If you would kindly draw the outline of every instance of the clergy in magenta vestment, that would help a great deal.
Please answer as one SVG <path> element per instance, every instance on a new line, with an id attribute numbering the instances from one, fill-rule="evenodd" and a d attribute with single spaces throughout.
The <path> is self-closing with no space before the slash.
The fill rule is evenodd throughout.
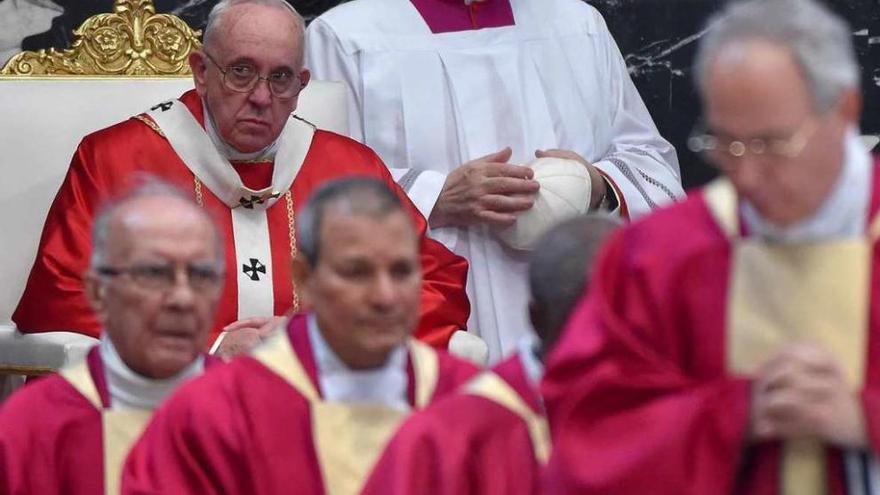
<path id="1" fill-rule="evenodd" d="M 323 337 L 312 314 L 298 316 L 249 356 L 244 356 L 184 387 L 160 409 L 129 457 L 123 475 L 123 494 L 193 493 L 206 494 L 246 493 L 257 495 L 293 492 L 300 494 L 357 494 L 376 457 L 408 410 L 420 408 L 445 395 L 477 373 L 475 367 L 416 341 L 396 347 L 382 368 L 358 372 L 348 369 Z"/>
<path id="2" fill-rule="evenodd" d="M 543 367 L 529 345 L 470 381 L 457 392 L 438 401 L 425 410 L 414 414 L 402 426 L 383 454 L 367 483 L 364 494 L 389 494 L 508 495 L 540 493 L 540 473 L 549 453 L 549 433 L 543 411 L 543 404 L 537 390 Z"/>
<path id="3" fill-rule="evenodd" d="M 676 152 L 659 134 L 628 73 L 622 57 L 599 12 L 581 0 L 494 0 L 467 2 L 463 0 L 360 0 L 340 5 L 314 20 L 307 30 L 306 65 L 318 79 L 345 81 L 349 89 L 350 135 L 375 150 L 426 218 L 430 215 L 449 172 L 469 161 L 511 146 L 513 165 L 533 161 L 535 150 L 560 149 L 576 151 L 600 171 L 620 206 L 617 213 L 633 218 L 683 196 Z M 492 363 L 516 349 L 516 344 L 530 329 L 525 309 L 528 295 L 526 276 L 528 253 L 505 247 L 486 225 L 430 229 L 430 234 L 470 262 L 467 287 L 472 310 L 468 328 L 487 342 Z"/>
<path id="4" fill-rule="evenodd" d="M 81 495 L 117 494 L 122 465 L 130 446 L 143 430 L 153 409 L 179 385 L 219 363 L 219 359 L 208 356 L 200 357 L 173 377 L 162 380 L 151 380 L 137 374 L 124 363 L 108 338 L 103 337 L 101 343 L 90 351 L 85 359 L 62 369 L 59 373 L 29 384 L 12 396 L 0 408 L 0 494 L 56 494 Z"/>
<path id="5" fill-rule="evenodd" d="M 85 137 L 77 149 L 68 172 L 48 214 L 36 259 L 13 319 L 22 332 L 70 330 L 97 336 L 100 327 L 84 296 L 81 277 L 87 266 L 91 248 L 89 235 L 95 210 L 101 203 L 128 189 L 141 171 L 152 174 L 192 192 L 194 198 L 217 220 L 226 243 L 226 283 L 210 339 L 214 340 L 225 325 L 247 317 L 281 315 L 298 304 L 290 268 L 295 249 L 295 220 L 297 212 L 315 188 L 329 179 L 349 175 L 375 176 L 396 187 L 386 167 L 370 149 L 346 137 L 316 129 L 313 125 L 292 115 L 277 141 L 262 157 L 236 162 L 236 152 L 221 140 L 197 93 L 193 90 L 174 100 L 156 105 L 148 112 Z M 424 278 L 421 305 L 421 319 L 415 335 L 431 344 L 445 346 L 452 332 L 466 326 L 469 308 L 464 288 L 468 263 L 435 241 L 423 237 L 421 255 Z M 421 233 L 427 224 L 413 205 L 405 200 Z"/>
<path id="6" fill-rule="evenodd" d="M 779 233 L 745 201 L 739 201 L 727 181 L 716 182 L 684 202 L 631 225 L 610 240 L 590 292 L 573 315 L 559 345 L 551 355 L 543 389 L 555 446 L 548 468 L 548 493 L 654 494 L 779 493 L 877 493 L 880 488 L 877 455 L 880 451 L 880 260 L 877 238 L 880 214 L 880 174 L 853 131 L 848 133 L 842 171 L 825 203 L 795 231 Z M 845 450 L 816 442 L 807 458 L 817 478 L 798 477 L 810 484 L 805 490 L 792 490 L 792 442 L 752 442 L 747 438 L 750 410 L 750 373 L 788 341 L 811 341 L 833 351 L 863 406 L 868 445 L 867 450 Z"/>

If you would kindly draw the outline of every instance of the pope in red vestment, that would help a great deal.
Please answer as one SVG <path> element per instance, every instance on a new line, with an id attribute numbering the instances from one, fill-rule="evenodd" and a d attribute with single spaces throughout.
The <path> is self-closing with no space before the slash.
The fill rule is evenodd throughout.
<path id="1" fill-rule="evenodd" d="M 293 318 L 286 329 L 277 333 L 251 356 L 242 356 L 183 387 L 159 410 L 129 457 L 123 475 L 123 494 L 182 493 L 221 494 L 228 493 L 273 494 L 291 491 L 301 494 L 334 493 L 328 485 L 340 480 L 333 468 L 346 468 L 351 455 L 368 463 L 369 452 L 364 449 L 347 449 L 344 440 L 347 421 L 339 422 L 325 438 L 317 424 L 331 404 L 324 402 L 314 353 L 308 331 L 306 314 Z M 451 391 L 477 372 L 472 365 L 418 343 L 410 342 L 407 354 L 407 400 L 411 407 L 419 408 Z M 338 442 L 343 452 L 331 452 Z M 371 424 L 378 427 L 378 419 Z"/>
<path id="2" fill-rule="evenodd" d="M 139 172 L 148 172 L 194 193 L 217 220 L 226 240 L 227 278 L 211 340 L 228 324 L 254 314 L 242 314 L 239 289 L 243 283 L 271 283 L 273 315 L 283 315 L 294 303 L 294 291 L 290 270 L 292 227 L 297 212 L 315 187 L 331 179 L 347 175 L 365 175 L 380 178 L 396 191 L 411 211 L 421 235 L 424 278 L 421 319 L 416 336 L 430 343 L 444 346 L 454 330 L 465 328 L 469 307 L 464 289 L 467 267 L 466 261 L 424 236 L 426 222 L 392 179 L 386 167 L 370 149 L 348 138 L 326 131 L 316 130 L 290 190 L 291 197 L 280 199 L 266 210 L 271 260 L 261 259 L 254 263 L 253 277 L 260 278 L 259 267 L 271 264 L 271 280 L 241 280 L 240 271 L 251 268 L 236 258 L 236 244 L 230 208 L 206 187 L 197 188 L 195 176 L 148 117 L 140 116 L 87 136 L 77 149 L 66 177 L 48 214 L 37 257 L 22 298 L 12 318 L 22 332 L 73 330 L 97 337 L 99 326 L 83 294 L 81 276 L 87 266 L 91 250 L 90 231 L 95 211 L 102 203 L 129 188 Z M 246 186 L 250 181 L 254 190 L 264 187 L 272 175 L 272 163 L 240 165 L 236 167 Z M 184 94 L 180 100 L 200 124 L 204 125 L 203 104 L 194 90 Z"/>

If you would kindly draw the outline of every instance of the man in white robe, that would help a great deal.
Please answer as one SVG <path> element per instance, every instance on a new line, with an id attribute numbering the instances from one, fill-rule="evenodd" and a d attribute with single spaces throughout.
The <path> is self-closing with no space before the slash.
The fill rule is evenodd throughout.
<path id="1" fill-rule="evenodd" d="M 588 210 L 606 209 L 631 219 L 683 196 L 675 149 L 661 137 L 629 76 L 623 59 L 600 14 L 580 0 L 492 0 L 472 2 L 457 0 L 357 0 L 334 8 L 312 22 L 307 31 L 306 65 L 318 79 L 346 81 L 350 90 L 351 135 L 376 150 L 430 223 L 431 235 L 470 261 L 467 287 L 472 309 L 468 327 L 488 343 L 491 362 L 514 350 L 517 341 L 528 331 L 526 270 L 528 253 L 511 249 L 498 240 L 493 230 L 513 223 L 517 212 L 531 208 L 537 188 L 530 169 L 520 166 L 541 155 L 575 158 L 588 168 L 593 188 Z"/>

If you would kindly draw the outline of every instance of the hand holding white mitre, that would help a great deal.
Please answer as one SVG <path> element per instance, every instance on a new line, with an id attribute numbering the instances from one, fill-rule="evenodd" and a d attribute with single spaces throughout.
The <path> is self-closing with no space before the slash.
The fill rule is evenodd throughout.
<path id="1" fill-rule="evenodd" d="M 287 318 L 282 316 L 274 316 L 270 317 L 251 317 L 236 321 L 224 327 L 212 352 L 214 354 L 224 359 L 228 359 L 237 355 L 247 353 L 275 330 L 286 322 Z"/>
<path id="2" fill-rule="evenodd" d="M 604 198 L 609 193 L 607 183 L 597 169 L 583 157 L 574 151 L 557 149 L 549 149 L 547 150 L 536 150 L 535 154 L 536 158 L 557 158 L 574 160 L 581 163 L 587 170 L 589 174 L 591 187 L 590 202 L 588 209 L 592 211 L 597 209 Z"/>
<path id="3" fill-rule="evenodd" d="M 504 226 L 514 223 L 517 212 L 528 210 L 532 206 L 539 187 L 538 183 L 532 180 L 533 172 L 527 167 L 507 163 L 513 153 L 509 147 L 465 163 L 449 173 L 428 221 L 432 227 L 463 226 L 477 224 Z"/>
<path id="4" fill-rule="evenodd" d="M 752 400 L 750 420 L 750 437 L 753 441 L 778 440 L 813 437 L 834 445 L 846 448 L 864 448 L 868 445 L 863 409 L 857 393 L 847 384 L 844 374 L 833 356 L 823 348 L 809 344 L 795 344 L 784 349 L 761 368 L 752 385 Z"/>

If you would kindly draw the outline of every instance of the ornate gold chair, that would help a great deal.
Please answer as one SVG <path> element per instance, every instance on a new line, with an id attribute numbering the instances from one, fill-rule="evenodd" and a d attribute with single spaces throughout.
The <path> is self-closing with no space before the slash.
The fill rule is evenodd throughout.
<path id="1" fill-rule="evenodd" d="M 75 32 L 75 39 L 70 49 L 18 53 L 0 71 L 0 149 L 4 150 L 0 164 L 0 227 L 3 249 L 0 268 L 0 375 L 36 375 L 53 371 L 86 351 L 96 340 L 76 333 L 54 332 L 35 334 L 21 334 L 11 321 L 11 315 L 20 297 L 37 249 L 43 222 L 54 195 L 62 181 L 76 146 L 83 136 L 146 110 L 155 103 L 176 97 L 193 86 L 188 61 L 189 54 L 200 47 L 199 32 L 191 29 L 180 19 L 170 15 L 156 14 L 151 0 L 116 0 L 114 12 L 89 17 Z M 300 97 L 297 114 L 323 128 L 341 133 L 347 133 L 346 89 L 341 83 L 312 81 Z"/>

